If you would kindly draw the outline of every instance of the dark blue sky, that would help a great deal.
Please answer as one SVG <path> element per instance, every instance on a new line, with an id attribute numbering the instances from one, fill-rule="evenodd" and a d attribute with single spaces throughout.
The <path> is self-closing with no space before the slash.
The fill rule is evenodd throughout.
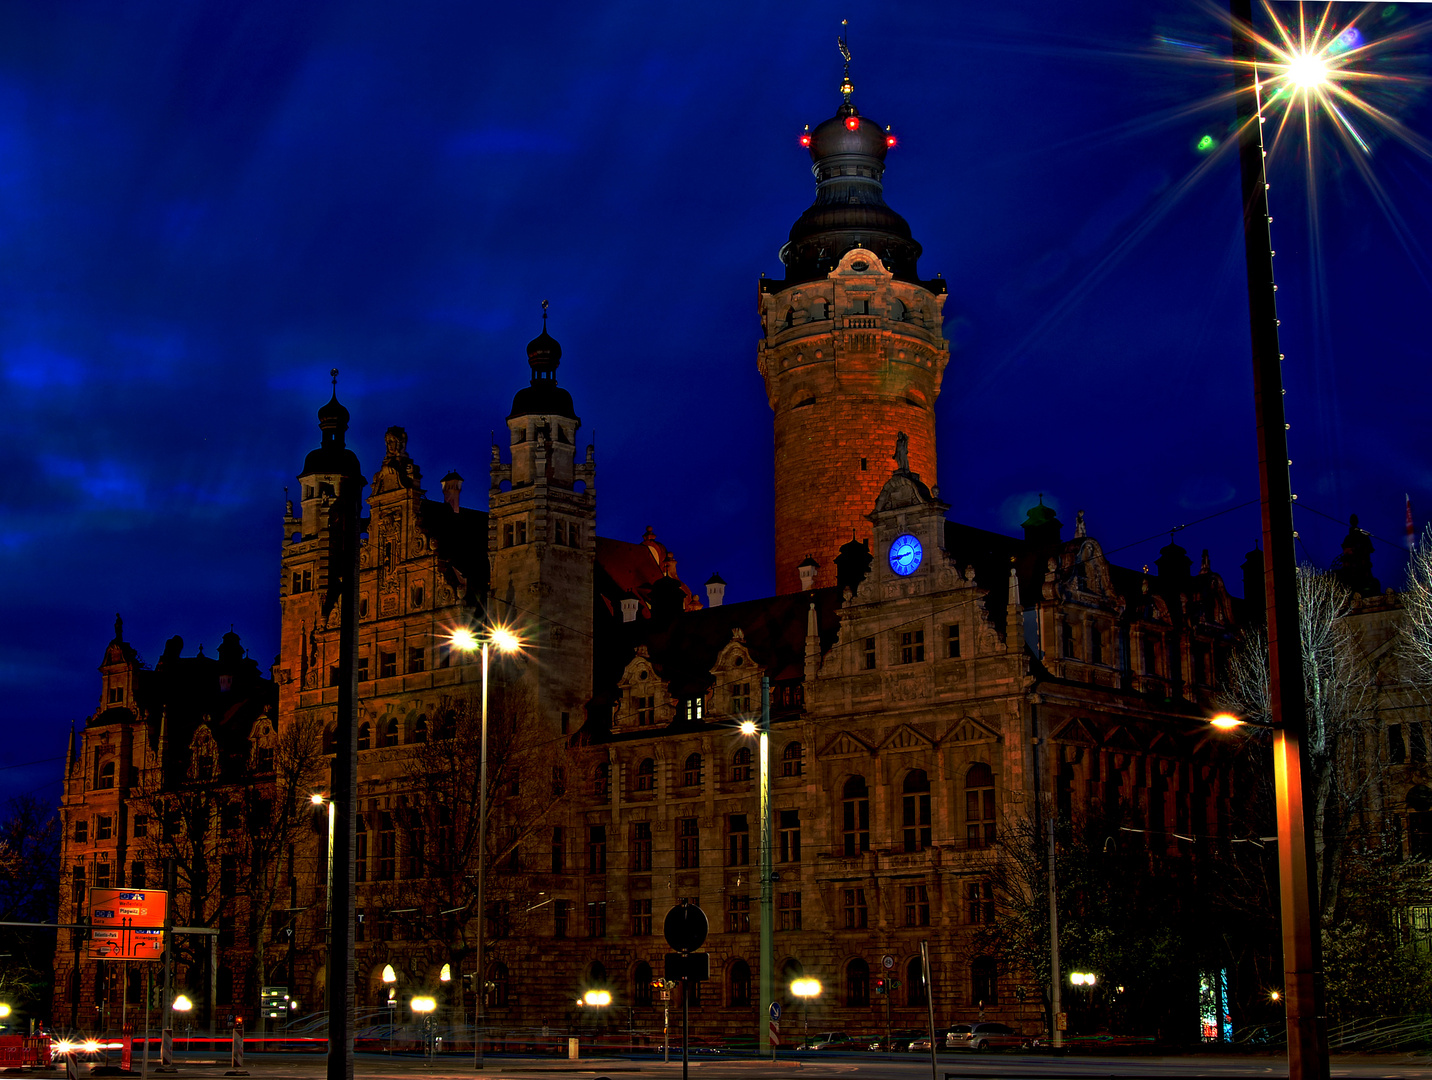
<path id="1" fill-rule="evenodd" d="M 55 790 L 64 732 L 98 703 L 97 667 L 116 612 L 149 662 L 173 633 L 211 653 L 231 623 L 264 666 L 275 653 L 282 493 L 317 440 L 315 414 L 336 365 L 357 451 L 371 473 L 388 424 L 404 425 L 432 493 L 450 467 L 467 476 L 470 504 L 483 500 L 490 431 L 503 425 L 545 297 L 564 353 L 560 375 L 597 446 L 600 531 L 633 541 L 651 524 L 695 584 L 719 569 L 735 601 L 771 591 L 771 420 L 755 362 L 757 277 L 782 274 L 776 251 L 814 191 L 799 133 L 839 105 L 838 18 L 850 13 L 856 105 L 896 134 L 885 191 L 925 247 L 921 271 L 948 279 L 947 330 L 955 345 L 939 406 L 940 489 L 960 521 L 1013 532 L 1038 492 L 1133 566 L 1153 561 L 1169 529 L 1257 498 L 1237 169 L 1231 153 L 1200 154 L 1201 137 L 1224 141 L 1232 122 L 1225 15 L 1176 0 L 1007 4 L 889 3 L 845 13 L 827 3 L 668 4 L 98 3 L 13 0 L 0 6 L 0 377 L 11 451 L 0 490 L 0 795 Z M 1404 491 L 1421 515 L 1432 506 L 1426 314 L 1432 295 L 1432 162 L 1369 124 L 1367 157 L 1317 129 L 1310 214 L 1306 146 L 1287 137 L 1270 157 L 1294 478 L 1305 558 L 1325 566 L 1337 553 L 1351 511 L 1378 537 L 1376 572 L 1399 584 Z M 1411 76 L 1371 92 L 1414 133 L 1428 133 L 1426 6 L 1388 4 L 1366 17 L 1365 36 L 1412 35 L 1378 56 L 1379 71 Z M 1255 505 L 1179 533 L 1240 591 L 1238 566 L 1259 532 Z"/>

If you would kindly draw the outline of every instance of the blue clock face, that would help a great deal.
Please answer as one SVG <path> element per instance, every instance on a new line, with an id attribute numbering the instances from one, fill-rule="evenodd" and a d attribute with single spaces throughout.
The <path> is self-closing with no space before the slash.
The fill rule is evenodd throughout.
<path id="1" fill-rule="evenodd" d="M 892 570 L 898 575 L 907 576 L 915 572 L 921 563 L 923 554 L 922 546 L 917 538 L 909 534 L 903 534 L 895 539 L 889 550 L 889 563 Z"/>

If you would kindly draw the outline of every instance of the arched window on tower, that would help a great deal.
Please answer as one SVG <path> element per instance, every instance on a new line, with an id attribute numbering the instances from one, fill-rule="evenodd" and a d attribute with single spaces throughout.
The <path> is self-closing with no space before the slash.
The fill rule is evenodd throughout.
<path id="1" fill-rule="evenodd" d="M 869 799 L 867 783 L 862 776 L 852 776 L 845 784 L 842 791 L 842 833 L 845 857 L 850 857 L 869 851 Z"/>
<path id="2" fill-rule="evenodd" d="M 115 785 L 116 763 L 112 760 L 103 763 L 98 770 L 96 789 L 112 789 Z"/>
<path id="3" fill-rule="evenodd" d="M 966 832 L 968 848 L 984 847 L 993 843 L 996 837 L 994 777 L 989 765 L 982 763 L 974 763 L 967 772 L 965 782 Z"/>
<path id="4" fill-rule="evenodd" d="M 905 852 L 916 852 L 928 848 L 932 841 L 930 790 L 929 780 L 924 770 L 914 769 L 906 776 L 903 787 L 902 808 L 902 817 L 904 848 Z"/>

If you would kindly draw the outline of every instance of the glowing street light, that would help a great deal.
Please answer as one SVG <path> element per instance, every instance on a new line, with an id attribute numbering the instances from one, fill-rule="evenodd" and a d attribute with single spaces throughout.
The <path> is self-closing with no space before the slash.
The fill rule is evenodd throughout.
<path id="1" fill-rule="evenodd" d="M 1285 77 L 1295 86 L 1304 91 L 1313 90 L 1324 85 L 1329 81 L 1330 71 L 1328 64 L 1322 56 L 1310 53 L 1299 53 L 1292 56 L 1286 66 Z"/>
<path id="2" fill-rule="evenodd" d="M 598 989 L 595 989 L 586 991 L 581 1002 L 588 1007 L 605 1007 L 610 1005 L 611 1001 L 611 995 L 609 991 Z"/>
<path id="3" fill-rule="evenodd" d="M 173 1011 L 182 1013 L 187 1013 L 193 1008 L 192 1001 L 185 995 L 181 994 L 176 996 L 172 1004 Z"/>
<path id="4" fill-rule="evenodd" d="M 821 993 L 821 984 L 813 978 L 800 978 L 792 981 L 790 985 L 791 993 L 803 1001 L 803 1049 L 808 1049 L 808 1019 L 810 1000 Z"/>
<path id="5" fill-rule="evenodd" d="M 759 719 L 747 718 L 740 723 L 739 732 L 746 737 L 758 736 L 759 786 L 758 814 L 759 818 L 759 992 L 762 1009 L 769 1007 L 773 1000 L 774 959 L 773 954 L 772 838 L 771 832 L 769 750 L 770 711 L 769 702 L 769 678 L 763 675 L 761 683 L 761 708 Z M 771 1048 L 769 1027 L 757 1009 L 758 1050 L 763 1057 Z"/>
<path id="6" fill-rule="evenodd" d="M 410 1001 L 410 1007 L 413 1012 L 426 1015 L 436 1009 L 436 999 L 430 996 L 415 996 Z"/>
<path id="7" fill-rule="evenodd" d="M 1244 720 L 1230 713 L 1222 713 L 1210 718 L 1209 723 L 1218 728 L 1226 730 L 1230 730 L 1244 725 Z"/>
<path id="8" fill-rule="evenodd" d="M 0 1019 L 5 1019 L 9 1018 L 12 1012 L 11 1006 L 5 1003 L 0 1003 Z"/>
<path id="9" fill-rule="evenodd" d="M 481 639 L 468 628 L 459 628 L 449 636 L 451 646 L 467 652 L 480 650 L 482 659 L 480 751 L 479 780 L 479 822 L 476 887 L 476 906 L 478 929 L 475 953 L 476 964 L 475 987 L 475 1032 L 474 1064 L 476 1069 L 483 1068 L 482 1047 L 482 1019 L 483 1003 L 485 915 L 484 900 L 485 838 L 487 815 L 487 772 L 489 651 L 492 646 L 505 653 L 517 651 L 522 644 L 519 638 L 508 629 L 493 625 Z"/>
<path id="10" fill-rule="evenodd" d="M 1096 975 L 1089 973 L 1071 972 L 1070 980 L 1073 985 L 1080 986 L 1086 986 L 1093 987 L 1096 983 Z"/>

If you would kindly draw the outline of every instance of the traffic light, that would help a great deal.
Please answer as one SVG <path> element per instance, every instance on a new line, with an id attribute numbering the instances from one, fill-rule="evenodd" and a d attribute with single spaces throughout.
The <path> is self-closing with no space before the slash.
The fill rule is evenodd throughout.
<path id="1" fill-rule="evenodd" d="M 887 993 L 886 979 L 881 978 L 876 980 L 875 981 L 874 993 L 878 995 L 883 995 Z"/>

